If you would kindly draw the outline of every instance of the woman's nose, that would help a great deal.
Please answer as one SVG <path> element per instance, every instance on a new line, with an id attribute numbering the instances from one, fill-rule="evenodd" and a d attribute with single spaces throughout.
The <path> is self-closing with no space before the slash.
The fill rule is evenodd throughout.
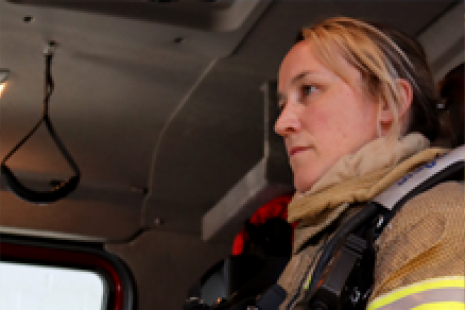
<path id="1" fill-rule="evenodd" d="M 297 116 L 295 112 L 289 104 L 286 104 L 282 110 L 275 124 L 274 130 L 277 134 L 283 137 L 291 133 L 297 132 L 300 128 L 300 124 Z"/>

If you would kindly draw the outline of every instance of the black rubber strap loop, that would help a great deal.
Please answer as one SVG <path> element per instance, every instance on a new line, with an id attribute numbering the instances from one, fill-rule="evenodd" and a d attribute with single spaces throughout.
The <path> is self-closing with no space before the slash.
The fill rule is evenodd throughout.
<path id="1" fill-rule="evenodd" d="M 45 91 L 43 111 L 42 117 L 32 129 L 10 152 L 2 161 L 1 166 L 1 173 L 9 189 L 19 197 L 33 204 L 46 204 L 58 201 L 74 191 L 79 183 L 81 174 L 79 168 L 59 138 L 51 122 L 48 114 L 49 106 L 49 101 L 54 88 L 54 84 L 51 73 L 51 64 L 54 53 L 48 52 L 45 55 L 46 68 L 45 69 Z M 37 191 L 27 188 L 22 184 L 11 170 L 7 167 L 6 162 L 35 132 L 42 123 L 44 122 L 48 132 L 71 167 L 75 174 L 70 178 L 53 189 L 49 191 Z"/>
<path id="2" fill-rule="evenodd" d="M 342 238 L 352 232 L 358 229 L 362 225 L 371 219 L 375 217 L 378 213 L 382 211 L 382 207 L 377 204 L 373 202 L 371 202 L 362 208 L 363 209 L 354 216 L 347 221 L 347 223 L 340 228 L 331 239 L 326 246 L 314 270 L 308 292 L 305 299 L 308 305 L 310 300 L 323 273 L 325 268 L 333 254 L 336 247 Z"/>

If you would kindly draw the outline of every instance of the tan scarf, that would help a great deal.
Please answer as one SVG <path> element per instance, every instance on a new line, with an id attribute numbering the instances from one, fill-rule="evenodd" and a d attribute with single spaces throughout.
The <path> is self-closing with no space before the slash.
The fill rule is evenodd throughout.
<path id="1" fill-rule="evenodd" d="M 321 178 L 315 183 L 308 192 L 295 194 L 288 208 L 288 222 L 294 222 L 300 220 L 304 223 L 308 221 L 313 221 L 326 210 L 333 209 L 343 203 L 364 202 L 372 198 L 410 171 L 423 164 L 446 152 L 446 149 L 433 148 L 427 149 L 429 142 L 425 137 L 417 133 L 412 133 L 396 141 L 379 138 L 367 144 L 354 154 L 344 156 Z"/>

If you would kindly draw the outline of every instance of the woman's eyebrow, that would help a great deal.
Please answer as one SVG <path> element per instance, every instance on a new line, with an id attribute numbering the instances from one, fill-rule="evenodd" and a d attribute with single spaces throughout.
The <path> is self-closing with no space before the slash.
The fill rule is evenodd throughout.
<path id="1" fill-rule="evenodd" d="M 293 85 L 295 84 L 307 76 L 307 75 L 311 75 L 316 74 L 316 73 L 317 72 L 309 70 L 311 71 L 304 71 L 298 74 L 292 78 L 291 83 Z"/>

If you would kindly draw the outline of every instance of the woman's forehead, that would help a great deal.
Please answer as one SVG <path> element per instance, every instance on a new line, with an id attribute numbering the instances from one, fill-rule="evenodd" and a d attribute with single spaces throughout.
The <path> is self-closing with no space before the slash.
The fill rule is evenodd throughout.
<path id="1" fill-rule="evenodd" d="M 322 73 L 323 70 L 327 70 L 313 55 L 311 46 L 308 42 L 302 41 L 293 46 L 291 50 L 286 54 L 281 63 L 278 74 L 278 82 L 286 83 L 290 83 L 295 77 L 302 74 L 302 72 L 311 72 L 314 74 Z"/>
<path id="2" fill-rule="evenodd" d="M 335 51 L 331 57 L 327 57 L 326 61 L 332 63 L 326 65 L 321 61 L 314 51 L 316 48 L 310 43 L 306 41 L 301 41 L 293 46 L 284 58 L 281 64 L 278 74 L 278 87 L 285 87 L 291 85 L 295 81 L 296 77 L 301 76 L 305 73 L 312 73 L 305 76 L 313 77 L 338 77 L 348 81 L 352 80 L 358 80 L 360 73 L 356 68 L 351 65 L 340 55 Z"/>

